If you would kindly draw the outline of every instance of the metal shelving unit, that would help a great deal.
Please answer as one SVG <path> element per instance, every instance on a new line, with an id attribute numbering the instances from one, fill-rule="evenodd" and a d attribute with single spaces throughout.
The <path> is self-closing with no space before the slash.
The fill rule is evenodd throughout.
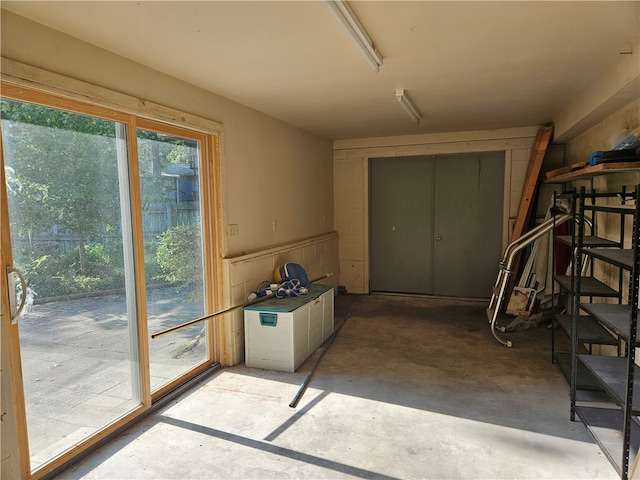
<path id="1" fill-rule="evenodd" d="M 589 259 L 592 268 L 596 261 L 619 269 L 619 303 L 595 303 L 589 287 L 589 282 L 573 267 L 571 285 L 574 292 L 571 319 L 571 363 L 569 369 L 570 375 L 571 419 L 581 419 L 621 477 L 626 480 L 640 443 L 640 382 L 635 383 L 636 375 L 640 375 L 640 368 L 636 364 L 636 347 L 640 346 L 637 333 L 639 276 L 640 272 L 640 217 L 640 184 L 631 195 L 624 193 L 618 195 L 620 206 L 598 205 L 584 188 L 580 191 L 578 207 L 576 211 L 577 225 L 575 265 L 583 265 L 583 261 Z M 583 311 L 589 319 L 602 327 L 624 345 L 622 356 L 591 355 L 583 353 L 580 348 L 584 340 Z M 593 219 L 597 215 L 616 215 L 621 226 L 620 242 L 614 247 L 594 244 L 585 234 L 585 220 L 589 214 Z M 580 401 L 579 393 L 582 388 L 580 374 L 586 371 L 612 402 L 608 406 L 591 406 Z M 625 248 L 624 224 L 629 215 L 633 220 L 631 248 Z M 623 281 L 628 275 L 628 295 L 622 299 Z"/>
<path id="2" fill-rule="evenodd" d="M 559 297 L 567 299 L 567 304 L 573 304 L 577 294 L 575 279 L 578 271 L 581 275 L 581 295 L 590 298 L 614 298 L 621 302 L 621 293 L 593 276 L 593 264 L 576 263 L 576 255 L 578 247 L 577 231 L 576 227 L 580 208 L 576 191 L 556 195 L 556 204 L 562 196 L 569 200 L 571 204 L 570 210 L 574 213 L 574 222 L 568 222 L 570 229 L 570 235 L 554 235 L 554 258 L 556 254 L 556 242 L 569 248 L 572 255 L 569 274 L 554 274 L 553 291 L 554 299 L 556 286 L 559 290 Z M 571 338 L 573 320 L 577 323 L 578 345 L 587 347 L 588 354 L 592 353 L 593 345 L 605 345 L 616 346 L 620 354 L 620 340 L 614 333 L 607 329 L 591 315 L 579 315 L 574 319 L 572 314 L 562 311 L 554 300 L 553 305 L 552 354 L 552 362 L 557 364 L 567 382 L 571 383 L 572 371 L 571 352 L 557 350 L 556 341 L 557 329 L 565 335 Z M 583 365 L 578 363 L 576 368 L 577 400 L 589 402 L 607 400 L 606 396 L 598 395 L 594 396 L 593 392 L 604 392 L 596 377 Z M 595 225 L 592 219 L 582 218 L 583 223 L 590 225 L 590 235 L 582 234 L 582 248 L 617 249 L 622 248 L 622 240 L 616 241 L 595 236 Z M 617 194 L 600 194 L 590 193 L 589 200 L 593 202 L 602 197 L 615 198 Z M 625 232 L 621 229 L 621 239 Z"/>

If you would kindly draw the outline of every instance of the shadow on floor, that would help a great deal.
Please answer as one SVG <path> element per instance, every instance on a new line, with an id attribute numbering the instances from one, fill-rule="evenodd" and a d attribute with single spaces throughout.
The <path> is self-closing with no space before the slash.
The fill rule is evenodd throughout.
<path id="1" fill-rule="evenodd" d="M 336 325 L 351 313 L 318 367 L 305 394 L 295 410 L 288 406 L 303 378 L 316 362 L 317 352 L 294 373 L 248 368 L 243 365 L 221 369 L 204 383 L 62 474 L 62 478 L 616 478 L 615 472 L 581 424 L 569 420 L 568 388 L 557 367 L 550 362 L 550 331 L 546 326 L 508 334 L 514 345 L 510 350 L 498 344 L 489 330 L 483 302 L 380 295 L 361 296 L 336 296 Z"/>

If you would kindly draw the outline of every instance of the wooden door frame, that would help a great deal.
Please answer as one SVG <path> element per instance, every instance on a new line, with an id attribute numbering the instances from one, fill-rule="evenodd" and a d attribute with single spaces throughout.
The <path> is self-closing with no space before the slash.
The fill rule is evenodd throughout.
<path id="1" fill-rule="evenodd" d="M 12 253 L 11 238 L 9 228 L 5 228 L 9 222 L 8 202 L 4 201 L 8 194 L 6 183 L 4 157 L 1 134 L 2 130 L 0 125 L 0 264 L 2 268 L 0 275 L 0 290 L 2 296 L 0 300 L 1 341 L 0 348 L 2 357 L 1 380 L 3 391 L 3 397 L 10 402 L 9 407 L 2 406 L 3 423 L 15 436 L 16 442 L 10 442 L 7 453 L 6 441 L 2 441 L 2 469 L 5 469 L 5 462 L 10 462 L 8 469 L 18 470 L 21 478 L 29 478 L 30 472 L 29 447 L 26 426 L 26 413 L 24 397 L 22 373 L 22 365 L 19 344 L 19 331 L 18 324 L 11 321 L 9 282 L 7 270 L 12 266 Z M 4 391 L 8 386 L 9 392 Z"/>

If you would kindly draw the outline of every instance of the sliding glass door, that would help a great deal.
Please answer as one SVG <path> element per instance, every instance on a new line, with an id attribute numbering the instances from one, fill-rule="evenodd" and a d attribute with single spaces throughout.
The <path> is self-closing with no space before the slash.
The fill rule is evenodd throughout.
<path id="1" fill-rule="evenodd" d="M 10 231 L 11 267 L 21 271 L 26 283 L 14 282 L 17 301 L 24 299 L 25 307 L 16 326 L 18 347 L 12 363 L 21 369 L 14 378 L 22 378 L 23 422 L 27 431 L 29 464 L 32 471 L 64 457 L 150 407 L 154 394 L 164 393 L 212 362 L 207 322 L 151 340 L 151 333 L 201 316 L 210 309 L 210 283 L 205 280 L 205 258 L 211 258 L 211 252 L 204 252 L 201 167 L 206 145 L 206 135 L 136 118 L 130 115 L 34 94 L 39 101 L 2 97 L 2 166 L 5 177 L 9 219 L 2 218 L 2 228 Z"/>
<path id="2" fill-rule="evenodd" d="M 130 219 L 122 213 L 128 209 L 127 159 L 118 147 L 127 128 L 120 123 L 7 99 L 2 100 L 2 128 L 13 260 L 13 265 L 23 272 L 27 281 L 26 297 L 27 309 L 18 323 L 31 464 L 35 468 L 141 404 L 139 353 L 137 346 L 137 321 L 132 288 L 125 288 L 133 273 L 123 251 L 132 240 L 123 234 L 132 229 L 124 225 Z"/>
<path id="3" fill-rule="evenodd" d="M 152 334 L 205 315 L 205 300 L 200 188 L 201 183 L 200 174 L 201 143 L 195 138 L 186 138 L 183 132 L 164 133 L 157 130 L 157 126 L 147 122 L 142 122 L 147 128 L 137 130 L 138 158 L 143 226 L 147 321 L 149 328 L 150 376 L 152 393 L 157 391 L 208 358 L 206 327 L 204 322 L 166 335 L 150 338 Z"/>

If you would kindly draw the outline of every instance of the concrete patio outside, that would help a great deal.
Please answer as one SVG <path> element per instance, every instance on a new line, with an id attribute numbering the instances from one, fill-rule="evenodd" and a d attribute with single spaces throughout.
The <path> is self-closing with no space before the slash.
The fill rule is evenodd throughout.
<path id="1" fill-rule="evenodd" d="M 105 295 L 37 304 L 22 316 L 19 322 L 21 342 L 21 354 L 32 467 L 38 466 L 139 405 L 136 380 L 132 380 L 138 373 L 138 365 L 131 353 L 131 339 L 124 295 Z M 202 324 L 149 341 L 150 369 L 152 390 L 165 384 L 205 358 L 205 339 L 190 345 L 190 340 L 200 332 Z M 151 289 L 148 294 L 149 329 L 153 332 L 195 317 L 196 305 L 186 300 L 172 288 Z"/>

